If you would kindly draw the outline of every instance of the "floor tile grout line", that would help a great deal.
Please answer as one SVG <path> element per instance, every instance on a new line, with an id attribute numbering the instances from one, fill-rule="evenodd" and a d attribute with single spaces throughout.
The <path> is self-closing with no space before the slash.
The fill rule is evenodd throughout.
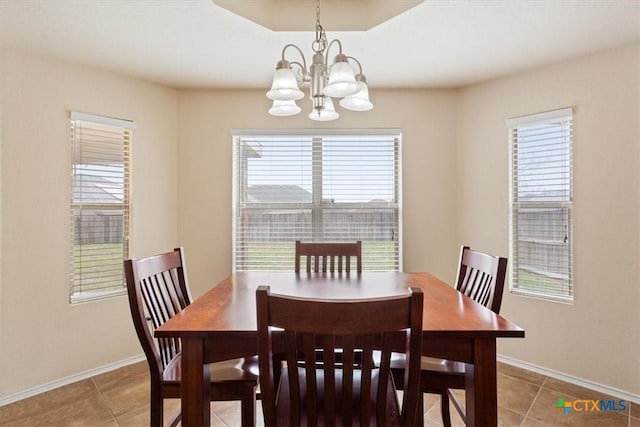
<path id="1" fill-rule="evenodd" d="M 521 425 L 524 424 L 537 400 L 537 399 L 542 391 L 543 387 L 546 382 L 548 377 L 545 377 L 543 381 L 539 386 L 539 388 L 526 413 L 522 421 Z M 533 420 L 540 422 L 540 421 L 532 417 Z"/>
<path id="2" fill-rule="evenodd" d="M 542 387 L 542 385 L 546 381 L 548 377 L 545 376 L 543 381 L 542 384 L 535 383 L 521 378 L 513 375 L 498 371 L 497 373 L 508 377 L 512 379 L 514 379 L 536 387 Z"/>
<path id="3" fill-rule="evenodd" d="M 101 389 L 95 380 L 95 377 L 91 377 L 91 380 L 94 386 L 98 392 L 102 400 L 105 404 L 106 405 L 113 420 L 116 424 L 117 426 L 121 426 L 114 414 L 110 404 L 108 402 Z"/>

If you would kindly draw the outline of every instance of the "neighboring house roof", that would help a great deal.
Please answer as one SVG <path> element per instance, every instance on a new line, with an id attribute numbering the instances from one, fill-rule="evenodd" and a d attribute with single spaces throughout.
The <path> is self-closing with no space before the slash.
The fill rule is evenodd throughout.
<path id="1" fill-rule="evenodd" d="M 310 192 L 296 185 L 252 185 L 248 187 L 248 201 L 252 203 L 312 203 L 312 196 Z"/>
<path id="2" fill-rule="evenodd" d="M 99 204 L 118 204 L 123 203 L 123 187 L 121 183 L 116 183 L 100 176 L 78 173 L 73 176 L 73 201 L 76 203 Z"/>

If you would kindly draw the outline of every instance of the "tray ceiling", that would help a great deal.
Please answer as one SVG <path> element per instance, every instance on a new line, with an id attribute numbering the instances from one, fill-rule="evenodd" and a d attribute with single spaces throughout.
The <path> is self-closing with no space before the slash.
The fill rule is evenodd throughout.
<path id="1" fill-rule="evenodd" d="M 328 31 L 366 31 L 406 11 L 423 2 L 423 0 L 322 0 L 320 18 L 322 26 Z M 316 12 L 315 0 L 211 0 L 216 4 L 228 10 L 274 31 L 315 31 Z"/>

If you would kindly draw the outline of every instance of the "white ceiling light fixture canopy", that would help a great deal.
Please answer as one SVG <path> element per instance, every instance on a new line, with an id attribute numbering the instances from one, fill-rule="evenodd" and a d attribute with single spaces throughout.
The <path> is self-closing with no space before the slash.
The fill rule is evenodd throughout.
<path id="1" fill-rule="evenodd" d="M 278 61 L 274 75 L 271 89 L 265 95 L 275 102 L 268 113 L 278 116 L 294 115 L 295 110 L 300 110 L 295 101 L 302 98 L 305 94 L 299 89 L 301 85 L 309 84 L 313 111 L 309 115 L 310 119 L 322 121 L 335 120 L 340 116 L 335 110 L 331 97 L 342 98 L 356 97 L 343 103 L 344 99 L 340 103 L 343 107 L 355 111 L 369 111 L 373 106 L 369 99 L 366 79 L 362 73 L 362 67 L 359 61 L 353 57 L 345 55 L 342 51 L 342 44 L 337 38 L 328 43 L 325 31 L 320 23 L 320 0 L 316 0 L 316 37 L 312 44 L 312 49 L 314 53 L 311 66 L 307 69 L 307 63 L 304 54 L 300 48 L 293 44 L 286 44 L 282 51 L 282 58 Z M 284 58 L 288 49 L 297 50 L 301 58 L 301 62 L 289 61 Z M 335 43 L 339 50 L 331 65 L 329 65 L 329 50 Z M 350 60 L 359 66 L 359 74 L 356 76 Z M 287 102 L 285 110 L 281 103 L 276 105 L 276 102 Z M 298 75 L 294 73 L 293 66 L 297 69 Z"/>

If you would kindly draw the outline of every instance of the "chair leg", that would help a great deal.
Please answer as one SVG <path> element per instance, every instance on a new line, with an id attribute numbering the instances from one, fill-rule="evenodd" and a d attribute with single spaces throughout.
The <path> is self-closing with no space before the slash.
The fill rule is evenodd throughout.
<path id="1" fill-rule="evenodd" d="M 418 427 L 420 427 L 424 426 L 424 394 L 420 392 L 420 399 L 419 399 L 417 411 L 416 416 L 414 420 L 414 425 Z"/>
<path id="2" fill-rule="evenodd" d="M 441 403 L 441 411 L 443 423 L 443 427 L 451 427 L 451 421 L 449 403 L 449 399 L 448 394 L 446 389 L 444 392 L 440 393 Z"/>
<path id="3" fill-rule="evenodd" d="M 158 389 L 155 389 L 152 385 L 150 392 L 150 426 L 163 426 L 163 413 L 164 409 L 163 404 L 163 399 Z"/>
<path id="4" fill-rule="evenodd" d="M 245 387 L 242 394 L 241 405 L 241 427 L 255 427 L 256 407 L 256 385 Z"/>

